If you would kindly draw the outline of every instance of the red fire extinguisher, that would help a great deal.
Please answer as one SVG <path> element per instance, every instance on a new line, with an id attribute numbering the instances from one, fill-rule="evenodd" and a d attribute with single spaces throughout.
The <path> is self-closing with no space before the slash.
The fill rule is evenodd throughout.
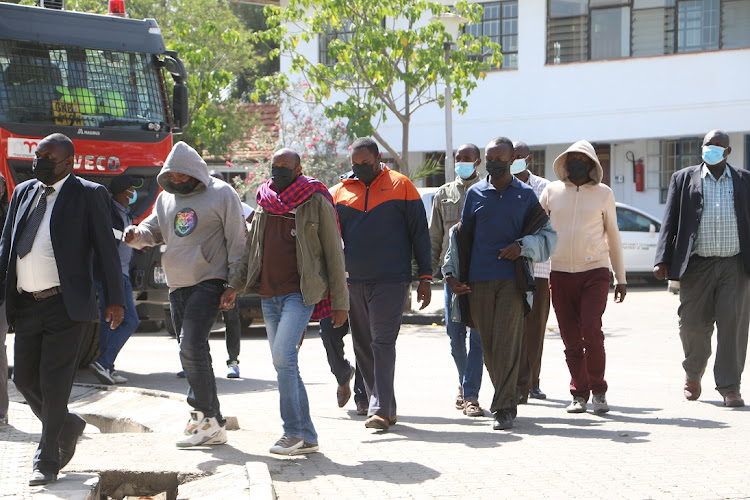
<path id="1" fill-rule="evenodd" d="M 645 167 L 643 162 L 643 158 L 639 158 L 636 163 L 635 168 L 635 177 L 636 191 L 641 192 L 645 190 Z"/>

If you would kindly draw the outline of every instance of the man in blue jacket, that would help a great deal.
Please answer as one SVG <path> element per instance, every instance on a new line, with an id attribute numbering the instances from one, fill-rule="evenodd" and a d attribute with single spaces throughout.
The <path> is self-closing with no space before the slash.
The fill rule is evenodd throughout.
<path id="1" fill-rule="evenodd" d="M 679 329 L 685 357 L 683 364 L 686 375 L 684 394 L 688 400 L 697 400 L 701 393 L 701 380 L 711 353 L 711 338 L 715 322 L 717 331 L 717 344 L 714 372 L 716 387 L 727 407 L 741 407 L 745 405 L 740 393 L 740 382 L 746 358 L 750 309 L 748 304 L 750 281 L 750 172 L 730 166 L 726 161 L 731 151 L 728 134 L 714 129 L 704 137 L 702 152 L 703 163 L 674 172 L 671 180 L 655 260 L 654 274 L 659 279 L 680 280 Z"/>

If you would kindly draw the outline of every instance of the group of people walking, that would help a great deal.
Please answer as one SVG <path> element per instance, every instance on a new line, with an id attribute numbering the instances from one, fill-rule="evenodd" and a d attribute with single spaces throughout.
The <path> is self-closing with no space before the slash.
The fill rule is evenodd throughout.
<path id="1" fill-rule="evenodd" d="M 616 304 L 626 297 L 626 278 L 612 190 L 601 182 L 603 171 L 592 144 L 578 140 L 554 160 L 554 183 L 530 173 L 531 151 L 526 144 L 498 136 L 484 148 L 485 178 L 477 173 L 483 158 L 477 145 L 463 144 L 456 153 L 456 180 L 441 187 L 435 195 L 430 225 L 418 191 L 408 178 L 384 165 L 376 142 L 368 138 L 355 139 L 350 148 L 351 171 L 332 189 L 302 173 L 301 156 L 291 149 L 280 149 L 271 158 L 271 177 L 257 189 L 255 214 L 249 217 L 232 187 L 211 175 L 199 153 L 181 141 L 174 146 L 156 180 L 162 189 L 150 215 L 136 226 L 128 224 L 126 205 L 133 198 L 131 178 L 109 188 L 120 207 L 111 205 L 106 188 L 72 176 L 73 144 L 64 134 L 52 134 L 40 142 L 32 170 L 36 178 L 19 185 L 13 193 L 0 245 L 0 272 L 8 319 L 16 331 L 14 382 L 44 425 L 29 484 L 47 484 L 70 461 L 86 422 L 66 409 L 85 325 L 97 317 L 94 277 L 99 281 L 103 320 L 111 332 L 120 327 L 128 307 L 126 261 L 130 248 L 166 245 L 162 260 L 170 291 L 170 304 L 192 412 L 177 447 L 224 444 L 228 441 L 207 341 L 218 312 L 236 309 L 237 294 L 259 293 L 278 385 L 283 434 L 269 451 L 286 456 L 317 452 L 319 444 L 297 358 L 309 320 L 319 320 L 341 408 L 350 400 L 352 378 L 358 413 L 366 415 L 365 427 L 385 432 L 398 421 L 394 383 L 396 344 L 416 265 L 417 298 L 423 308 L 430 304 L 432 279 L 444 280 L 446 327 L 459 381 L 458 395 L 449 403 L 471 418 L 486 414 L 478 399 L 484 364 L 494 389 L 490 407 L 495 431 L 511 429 L 521 403 L 546 397 L 540 386 L 540 366 L 550 301 L 556 314 L 571 376 L 569 413 L 607 412 L 603 318 L 613 269 Z M 713 130 L 704 140 L 703 163 L 673 175 L 654 271 L 657 278 L 681 279 L 680 333 L 685 351 L 685 397 L 697 400 L 716 322 L 719 344 L 715 369 L 716 385 L 727 406 L 743 406 L 739 386 L 747 345 L 748 315 L 747 298 L 750 246 L 750 175 L 725 163 L 731 150 L 725 133 Z M 115 383 L 114 358 L 107 348 L 96 363 Z M 344 358 L 343 339 L 350 328 L 356 360 L 355 367 Z M 111 229 L 118 216 L 122 227 L 120 241 Z M 124 336 L 113 335 L 114 356 Z"/>

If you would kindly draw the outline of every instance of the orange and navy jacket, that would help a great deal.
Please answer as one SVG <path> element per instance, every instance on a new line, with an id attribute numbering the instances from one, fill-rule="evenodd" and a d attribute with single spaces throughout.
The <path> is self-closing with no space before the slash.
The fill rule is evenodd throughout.
<path id="1" fill-rule="evenodd" d="M 334 199 L 339 218 L 349 281 L 354 283 L 397 282 L 412 281 L 412 254 L 417 262 L 419 278 L 432 278 L 431 246 L 425 209 L 417 189 L 407 177 L 381 164 L 382 170 L 368 187 L 351 173 L 342 176 L 342 182 L 334 188 Z"/>

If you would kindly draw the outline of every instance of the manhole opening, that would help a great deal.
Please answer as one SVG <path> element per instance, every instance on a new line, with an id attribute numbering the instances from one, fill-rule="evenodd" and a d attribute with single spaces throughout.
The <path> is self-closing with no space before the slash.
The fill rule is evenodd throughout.
<path id="1" fill-rule="evenodd" d="M 159 500 L 176 500 L 177 496 L 178 486 L 189 479 L 189 476 L 179 474 L 175 472 L 139 472 L 117 471 L 100 471 L 100 500 L 148 499 Z"/>
<path id="2" fill-rule="evenodd" d="M 149 433 L 153 431 L 150 428 L 128 418 L 117 417 L 116 418 L 93 414 L 81 414 L 81 417 L 85 419 L 87 423 L 99 429 L 100 433 L 106 434 L 115 433 Z"/>

